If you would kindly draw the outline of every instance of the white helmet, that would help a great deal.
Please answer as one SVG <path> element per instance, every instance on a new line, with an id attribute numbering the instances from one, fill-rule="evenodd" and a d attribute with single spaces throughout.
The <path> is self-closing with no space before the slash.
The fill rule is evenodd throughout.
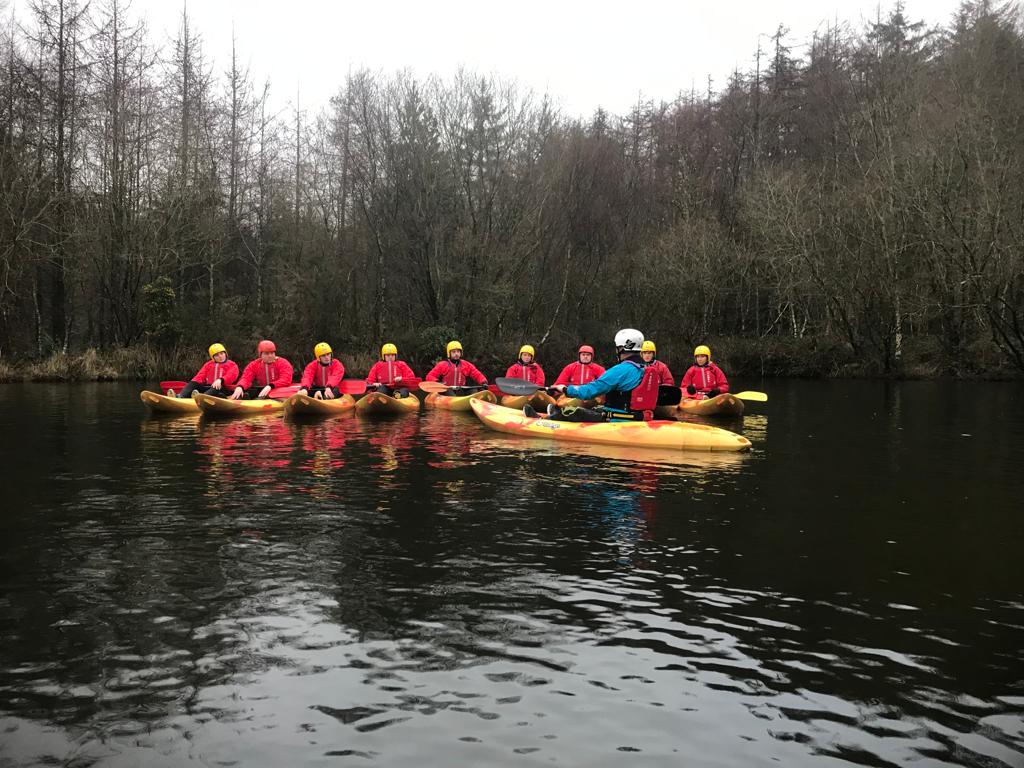
<path id="1" fill-rule="evenodd" d="M 616 333 L 614 342 L 617 351 L 624 352 L 640 352 L 644 340 L 644 336 L 641 331 L 634 329 L 629 328 L 623 329 Z"/>

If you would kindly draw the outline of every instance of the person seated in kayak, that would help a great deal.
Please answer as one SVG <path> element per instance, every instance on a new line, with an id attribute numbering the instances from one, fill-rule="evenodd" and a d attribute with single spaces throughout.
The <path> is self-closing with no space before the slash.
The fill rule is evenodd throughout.
<path id="1" fill-rule="evenodd" d="M 404 361 L 398 360 L 398 354 L 396 345 L 386 342 L 381 349 L 381 359 L 372 366 L 366 378 L 367 391 L 377 391 L 393 397 L 407 397 L 409 393 L 407 386 L 408 382 L 416 378 L 414 372 Z"/>
<path id="2" fill-rule="evenodd" d="M 258 345 L 258 358 L 249 363 L 244 370 L 230 398 L 236 400 L 243 398 L 254 399 L 262 399 L 268 397 L 272 388 L 290 385 L 294 368 L 285 358 L 276 356 L 276 346 L 273 341 L 263 340 Z"/>
<path id="3" fill-rule="evenodd" d="M 705 345 L 695 347 L 694 354 L 695 363 L 684 373 L 681 383 L 681 387 L 690 398 L 703 397 L 710 398 L 729 391 L 729 385 L 725 375 L 718 366 L 711 362 L 710 358 L 711 354 L 710 348 Z"/>
<path id="4" fill-rule="evenodd" d="M 570 397 L 589 401 L 601 395 L 606 395 L 605 406 L 599 410 L 580 407 L 560 409 L 555 406 L 549 406 L 548 419 L 593 422 L 618 419 L 629 420 L 651 420 L 658 401 L 659 387 L 657 370 L 644 363 L 640 353 L 644 340 L 643 334 L 635 329 L 622 329 L 615 335 L 615 345 L 619 363 L 610 368 L 596 380 L 582 386 L 557 384 L 553 386 Z M 527 404 L 524 408 L 524 413 L 529 416 L 538 415 Z"/>
<path id="5" fill-rule="evenodd" d="M 190 398 L 194 391 L 220 397 L 228 397 L 228 391 L 238 378 L 239 374 L 238 368 L 235 362 L 228 359 L 228 354 L 224 345 L 220 343 L 214 343 L 208 349 L 210 360 L 206 362 L 179 393 L 175 394 L 174 389 L 169 389 L 166 394 L 170 397 L 185 398 Z"/>
<path id="6" fill-rule="evenodd" d="M 339 385 L 344 377 L 345 369 L 343 364 L 333 357 L 333 350 L 327 342 L 319 342 L 314 348 L 315 359 L 306 366 L 300 380 L 300 387 L 298 394 L 306 395 L 312 392 L 315 399 L 334 399 L 340 397 Z"/>
<path id="7" fill-rule="evenodd" d="M 605 367 L 593 362 L 594 350 L 591 345 L 581 345 L 578 351 L 578 360 L 565 366 L 555 381 L 555 385 L 575 385 L 580 386 L 595 380 L 605 373 Z"/>
<path id="8" fill-rule="evenodd" d="M 454 340 L 448 343 L 446 347 L 447 359 L 440 361 L 426 376 L 427 381 L 436 381 L 444 383 L 452 388 L 444 394 L 453 395 L 466 394 L 455 388 L 467 388 L 478 389 L 488 386 L 487 378 L 471 363 L 462 359 L 463 349 L 460 341 Z M 466 385 L 471 380 L 479 386 Z"/>
<path id="9" fill-rule="evenodd" d="M 659 380 L 659 385 L 674 385 L 674 378 L 671 373 L 669 367 L 664 363 L 656 359 L 657 352 L 655 343 L 650 340 L 645 340 L 641 349 L 641 356 L 645 364 L 653 368 L 658 372 Z"/>
<path id="10" fill-rule="evenodd" d="M 518 358 L 516 363 L 509 367 L 506 373 L 506 377 L 511 378 L 522 379 L 531 383 L 543 386 L 545 382 L 545 374 L 543 370 L 535 360 L 535 351 L 533 346 L 525 344 L 520 348 Z"/>

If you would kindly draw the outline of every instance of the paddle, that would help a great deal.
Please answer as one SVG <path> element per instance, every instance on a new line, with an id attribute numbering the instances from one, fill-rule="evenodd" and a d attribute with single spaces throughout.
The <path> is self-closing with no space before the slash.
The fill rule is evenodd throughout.
<path id="1" fill-rule="evenodd" d="M 767 402 L 768 398 L 768 394 L 758 391 L 742 391 L 744 392 L 732 393 L 733 396 L 739 399 L 744 400 L 760 402 Z"/>
<path id="2" fill-rule="evenodd" d="M 160 381 L 160 390 L 165 393 L 169 388 L 175 390 L 176 392 L 187 386 L 188 382 L 184 381 Z"/>
<path id="3" fill-rule="evenodd" d="M 424 381 L 419 383 L 418 387 L 421 391 L 429 393 L 442 393 L 451 390 L 467 390 L 478 391 L 486 388 L 487 385 L 467 385 L 451 386 L 447 385 L 442 382 Z"/>
<path id="4" fill-rule="evenodd" d="M 546 387 L 521 379 L 504 377 L 500 377 L 495 380 L 499 391 L 512 395 L 529 395 L 540 389 L 546 389 Z M 663 406 L 677 405 L 682 400 L 682 392 L 678 387 L 670 385 L 663 385 L 659 386 L 658 405 Z"/>

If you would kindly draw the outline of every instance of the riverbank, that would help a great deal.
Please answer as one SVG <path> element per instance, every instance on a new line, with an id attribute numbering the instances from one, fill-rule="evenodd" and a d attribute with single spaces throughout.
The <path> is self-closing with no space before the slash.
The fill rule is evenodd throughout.
<path id="1" fill-rule="evenodd" d="M 975 378 L 991 380 L 1019 379 L 1021 374 L 1007 365 L 993 350 L 980 350 L 955 369 L 929 352 L 927 345 L 916 344 L 913 354 L 907 353 L 899 370 L 887 372 L 861 362 L 848 346 L 818 339 L 766 339 L 732 338 L 711 340 L 715 358 L 731 378 L 763 378 L 845 379 L 850 378 L 876 378 L 924 380 L 950 378 Z M 55 353 L 45 358 L 16 360 L 0 358 L 0 382 L 39 381 L 73 382 L 88 381 L 141 381 L 188 377 L 203 361 L 193 348 L 158 351 L 145 345 L 136 347 L 99 350 L 92 348 L 76 354 Z M 376 360 L 372 353 L 338 355 L 351 376 L 362 376 Z M 659 355 L 678 376 L 688 362 L 685 349 L 673 349 L 672 343 L 659 344 Z M 496 356 L 474 355 L 473 359 L 487 374 L 500 375 L 509 362 Z M 540 360 L 553 380 L 559 368 L 542 351 Z M 416 371 L 429 369 L 434 360 L 411 360 Z M 299 372 L 308 360 L 291 355 L 289 359 Z M 551 352 L 557 361 L 571 357 L 571 352 L 558 354 Z"/>

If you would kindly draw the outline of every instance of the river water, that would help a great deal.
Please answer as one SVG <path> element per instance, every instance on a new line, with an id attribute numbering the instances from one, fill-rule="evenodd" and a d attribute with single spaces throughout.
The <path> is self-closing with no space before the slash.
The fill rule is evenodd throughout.
<path id="1" fill-rule="evenodd" d="M 489 432 L 470 415 L 436 412 L 371 423 L 354 416 L 304 425 L 269 416 L 223 422 L 147 416 L 133 384 L 0 386 L 0 448 L 4 498 L 0 534 L 0 765 L 139 766 L 429 765 L 565 766 L 1023 766 L 1024 744 L 1024 387 L 1018 384 L 975 384 L 767 381 L 768 404 L 749 404 L 746 419 L 725 424 L 754 442 L 749 454 L 718 456 L 559 448 Z"/>

